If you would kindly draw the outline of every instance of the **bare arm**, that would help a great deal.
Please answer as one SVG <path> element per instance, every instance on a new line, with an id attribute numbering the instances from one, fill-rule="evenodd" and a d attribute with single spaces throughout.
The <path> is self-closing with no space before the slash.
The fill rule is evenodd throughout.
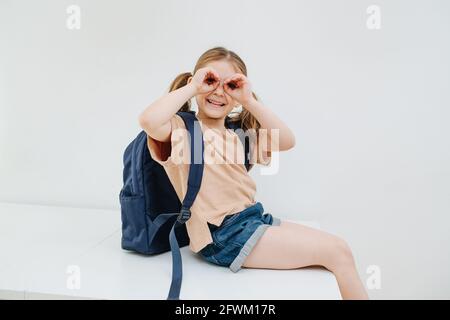
<path id="1" fill-rule="evenodd" d="M 156 100 L 141 113 L 139 117 L 139 124 L 149 136 L 159 141 L 166 142 L 170 140 L 171 130 L 171 125 L 170 120 L 187 100 L 191 99 L 196 93 L 196 89 L 192 83 L 190 83 L 180 88 L 172 91 Z"/>
<path id="2" fill-rule="evenodd" d="M 246 109 L 257 119 L 261 126 L 261 129 L 267 129 L 269 141 L 268 145 L 269 147 L 273 144 L 270 143 L 271 135 L 271 129 L 278 129 L 279 135 L 279 141 L 274 141 L 273 147 L 274 146 L 276 150 L 267 150 L 270 151 L 282 151 L 287 150 L 295 146 L 295 136 L 291 130 L 272 110 L 265 106 L 259 101 L 255 99 L 251 99 L 245 105 Z"/>
<path id="3" fill-rule="evenodd" d="M 240 73 L 236 73 L 224 81 L 224 89 L 226 93 L 239 102 L 252 114 L 261 125 L 260 135 L 267 134 L 267 144 L 261 147 L 266 151 L 281 151 L 291 149 L 295 144 L 295 136 L 288 126 L 271 110 L 265 106 L 253 96 L 250 82 L 246 76 Z M 278 134 L 277 137 L 273 137 L 272 130 L 277 130 Z"/>
<path id="4" fill-rule="evenodd" d="M 170 120 L 178 111 L 184 103 L 196 95 L 209 92 L 215 89 L 219 84 L 219 76 L 215 70 L 209 67 L 205 67 L 197 70 L 194 76 L 188 80 L 188 84 L 161 97 L 154 102 L 143 111 L 139 117 L 139 123 L 146 133 L 154 139 L 162 142 L 166 142 L 170 141 L 171 131 L 172 130 Z M 211 79 L 211 78 L 215 80 L 212 82 L 207 80 Z"/>
<path id="5" fill-rule="evenodd" d="M 265 106 L 253 96 L 251 85 L 247 77 L 239 72 L 224 81 L 224 88 L 226 93 L 239 102 L 254 116 L 261 126 L 260 135 L 267 133 L 267 144 L 261 147 L 266 151 L 281 151 L 291 149 L 295 144 L 295 136 L 288 126 L 271 110 Z M 278 130 L 278 135 L 272 139 L 272 130 Z"/>

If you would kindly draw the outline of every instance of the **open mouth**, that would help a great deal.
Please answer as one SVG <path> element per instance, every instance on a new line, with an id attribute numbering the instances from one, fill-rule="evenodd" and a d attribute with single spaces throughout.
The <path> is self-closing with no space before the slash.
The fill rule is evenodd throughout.
<path id="1" fill-rule="evenodd" d="M 207 97 L 206 100 L 209 104 L 210 104 L 216 107 L 222 107 L 226 104 L 225 103 L 221 103 L 213 100 L 208 99 Z"/>

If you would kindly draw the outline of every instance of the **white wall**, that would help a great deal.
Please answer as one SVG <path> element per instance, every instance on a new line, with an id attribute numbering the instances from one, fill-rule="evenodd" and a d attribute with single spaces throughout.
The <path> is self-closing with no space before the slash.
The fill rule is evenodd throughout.
<path id="1" fill-rule="evenodd" d="M 213 46 L 223 45 L 237 52 L 246 61 L 255 92 L 294 129 L 297 139 L 297 148 L 282 155 L 279 174 L 261 177 L 256 170 L 253 174 L 258 183 L 258 198 L 272 214 L 293 219 L 318 220 L 324 228 L 347 239 L 354 251 L 362 278 L 369 264 L 381 267 L 381 289 L 369 291 L 372 298 L 450 298 L 450 261 L 449 257 L 450 165 L 449 130 L 450 82 L 450 4 L 446 1 L 255 1 L 181 1 L 126 1 L 48 0 L 34 1 L 0 0 L 0 201 L 102 208 L 119 208 L 118 193 L 121 187 L 122 153 L 129 141 L 140 131 L 136 117 L 152 101 L 164 93 L 172 79 L 180 72 L 191 71 L 199 54 Z M 381 7 L 381 30 L 370 30 L 366 27 L 367 7 L 373 3 Z M 66 29 L 67 8 L 71 3 L 81 7 L 81 30 Z"/>

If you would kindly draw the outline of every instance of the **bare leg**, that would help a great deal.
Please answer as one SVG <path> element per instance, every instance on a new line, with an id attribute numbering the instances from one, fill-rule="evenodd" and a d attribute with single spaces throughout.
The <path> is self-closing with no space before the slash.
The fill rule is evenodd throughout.
<path id="1" fill-rule="evenodd" d="M 367 293 L 359 277 L 351 251 L 346 242 L 337 236 L 312 228 L 300 224 L 284 221 L 282 221 L 280 226 L 272 226 L 268 228 L 253 249 L 244 262 L 242 267 L 251 268 L 284 269 L 295 269 L 310 266 L 319 265 L 324 267 L 331 271 L 335 276 L 343 299 L 368 299 Z"/>

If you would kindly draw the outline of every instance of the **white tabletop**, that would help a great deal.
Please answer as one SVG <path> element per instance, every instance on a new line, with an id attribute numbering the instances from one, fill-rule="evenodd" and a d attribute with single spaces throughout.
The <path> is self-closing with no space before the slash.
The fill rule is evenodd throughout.
<path id="1" fill-rule="evenodd" d="M 105 299 L 166 299 L 171 279 L 172 260 L 170 252 L 154 256 L 145 256 L 122 250 L 120 244 L 121 231 L 120 210 L 106 210 L 0 203 L 0 299 L 73 299 L 82 298 Z M 340 299 L 337 283 L 333 275 L 323 268 L 308 268 L 289 270 L 242 269 L 235 274 L 227 268 L 207 263 L 186 247 L 181 248 L 183 261 L 183 280 L 180 297 L 187 300 L 192 299 Z M 298 221 L 317 228 L 318 223 Z"/>

